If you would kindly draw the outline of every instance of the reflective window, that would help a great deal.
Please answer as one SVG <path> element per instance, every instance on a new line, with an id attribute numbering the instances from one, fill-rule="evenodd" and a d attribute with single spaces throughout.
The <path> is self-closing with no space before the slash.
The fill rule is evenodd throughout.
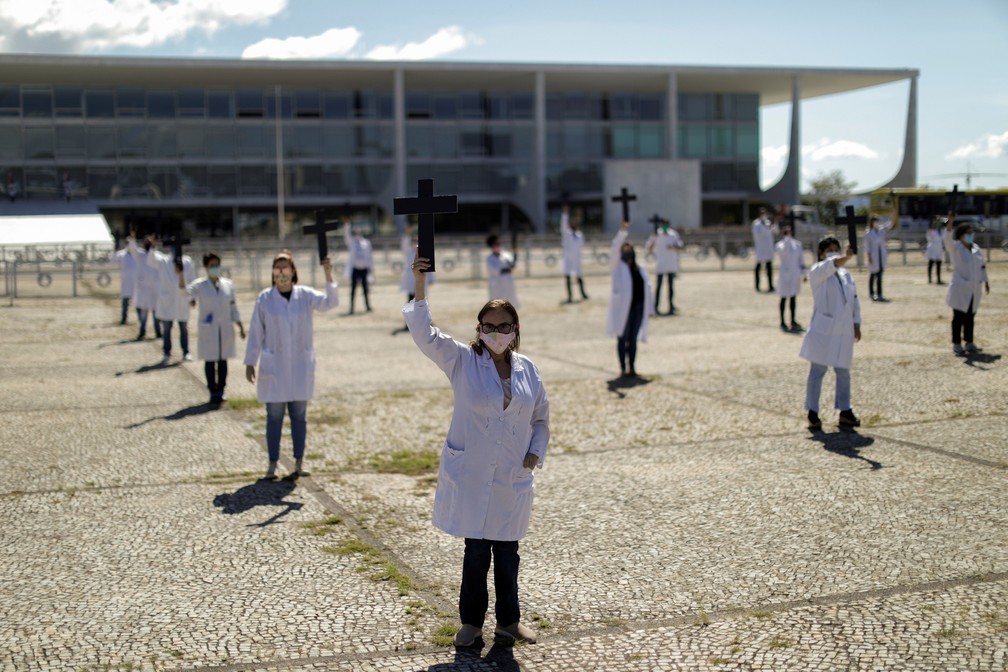
<path id="1" fill-rule="evenodd" d="M 294 166 L 289 169 L 289 179 L 290 193 L 293 195 L 320 195 L 322 192 L 322 168 L 319 166 Z"/>
<path id="2" fill-rule="evenodd" d="M 613 93 L 609 95 L 609 118 L 613 120 L 632 120 L 637 118 L 637 100 L 635 94 L 623 93 Z"/>
<path id="3" fill-rule="evenodd" d="M 56 156 L 61 159 L 66 158 L 81 158 L 87 156 L 87 149 L 86 132 L 84 126 L 78 125 L 61 125 L 56 127 Z"/>
<path id="4" fill-rule="evenodd" d="M 342 196 L 353 192 L 353 181 L 351 173 L 348 167 L 343 165 L 324 165 L 322 171 L 322 178 L 324 193 L 331 196 Z"/>
<path id="5" fill-rule="evenodd" d="M 356 156 L 388 158 L 392 156 L 392 135 L 391 128 L 378 126 L 360 125 L 356 129 Z"/>
<path id="6" fill-rule="evenodd" d="M 305 90 L 297 90 L 294 94 L 294 116 L 298 118 L 317 118 L 321 116 L 320 93 L 317 89 L 307 89 Z"/>
<path id="7" fill-rule="evenodd" d="M 205 156 L 205 128 L 201 125 L 186 125 L 177 127 L 177 151 L 179 158 L 199 158 Z"/>
<path id="8" fill-rule="evenodd" d="M 535 118 L 535 113 L 534 94 L 530 92 L 516 92 L 511 94 L 509 104 L 510 118 L 518 120 L 531 120 Z"/>
<path id="9" fill-rule="evenodd" d="M 87 91 L 85 94 L 85 113 L 88 118 L 112 118 L 115 113 L 115 98 L 113 93 L 109 91 Z"/>
<path id="10" fill-rule="evenodd" d="M 664 140 L 664 128 L 659 126 L 642 126 L 637 128 L 638 154 L 639 158 L 646 159 L 663 158 L 665 155 Z"/>
<path id="11" fill-rule="evenodd" d="M 144 90 L 140 88 L 121 88 L 116 90 L 116 115 L 119 117 L 143 117 L 146 111 Z"/>
<path id="12" fill-rule="evenodd" d="M 178 171 L 179 181 L 178 195 L 182 198 L 192 198 L 205 197 L 209 195 L 206 166 L 180 166 Z"/>
<path id="13" fill-rule="evenodd" d="M 118 126 L 117 135 L 118 156 L 121 158 L 145 158 L 147 145 L 146 128 L 143 124 L 126 124 Z"/>
<path id="14" fill-rule="evenodd" d="M 281 118 L 286 119 L 292 118 L 294 105 L 293 95 L 282 91 L 279 98 L 280 102 L 280 110 Z M 273 91 L 267 93 L 265 97 L 266 117 L 272 119 L 276 119 L 277 115 L 277 97 Z"/>
<path id="15" fill-rule="evenodd" d="M 61 195 L 65 198 L 69 196 L 72 199 L 88 197 L 86 169 L 82 166 L 73 166 L 60 169 L 59 174 Z"/>
<path id="16" fill-rule="evenodd" d="M 434 128 L 434 146 L 433 150 L 435 158 L 456 158 L 459 154 L 459 134 L 456 128 L 452 126 L 447 127 L 443 126 L 438 126 Z"/>
<path id="17" fill-rule="evenodd" d="M 700 125 L 687 126 L 680 127 L 680 143 L 679 141 L 681 155 L 685 158 L 706 158 L 708 150 L 707 147 L 707 127 Z"/>
<path id="18" fill-rule="evenodd" d="M 486 108 L 487 118 L 497 120 L 503 120 L 508 119 L 509 109 L 509 94 L 500 92 L 486 92 Z"/>
<path id="19" fill-rule="evenodd" d="M 354 101 L 355 117 L 363 118 L 391 119 L 393 108 L 392 94 L 388 92 L 384 92 L 369 90 L 356 90 L 354 97 Z"/>
<path id="20" fill-rule="evenodd" d="M 757 122 L 759 117 L 759 98 L 758 94 L 736 94 L 734 103 L 735 109 L 735 118 L 740 121 L 753 122 Z"/>
<path id="21" fill-rule="evenodd" d="M 24 155 L 25 159 L 50 159 L 54 158 L 54 136 L 52 127 L 28 127 L 23 130 L 24 144 Z"/>
<path id="22" fill-rule="evenodd" d="M 353 107 L 353 98 L 350 93 L 329 91 L 323 93 L 323 115 L 329 119 L 343 119 L 350 118 Z"/>
<path id="23" fill-rule="evenodd" d="M 479 128 L 470 127 L 460 131 L 460 139 L 461 155 L 467 157 L 477 157 L 487 155 L 483 132 Z"/>
<path id="24" fill-rule="evenodd" d="M 635 158 L 637 153 L 636 130 L 633 126 L 627 126 L 617 125 L 612 128 L 611 134 L 612 142 L 612 158 Z"/>
<path id="25" fill-rule="evenodd" d="M 425 92 L 417 92 L 411 91 L 406 93 L 405 100 L 405 114 L 407 119 L 426 119 L 431 117 L 431 108 L 430 95 Z"/>
<path id="26" fill-rule="evenodd" d="M 565 124 L 563 127 L 563 155 L 565 159 L 576 159 L 588 157 L 588 147 L 586 135 L 586 127 L 582 124 Z"/>
<path id="27" fill-rule="evenodd" d="M 734 127 L 711 127 L 710 134 L 709 157 L 733 157 L 735 146 Z"/>
<path id="28" fill-rule="evenodd" d="M 109 159 L 116 158 L 117 150 L 115 127 L 109 126 L 88 126 L 87 131 L 88 159 Z"/>
<path id="29" fill-rule="evenodd" d="M 441 120 L 452 120 L 457 118 L 458 114 L 457 97 L 453 94 L 433 94 L 433 118 Z"/>
<path id="30" fill-rule="evenodd" d="M 148 186 L 147 173 L 146 167 L 140 166 L 120 166 L 117 171 L 117 184 L 112 195 L 113 197 L 124 198 L 151 198 L 153 194 Z"/>
<path id="31" fill-rule="evenodd" d="M 62 193 L 61 181 L 58 180 L 56 170 L 51 168 L 39 168 L 33 167 L 25 170 L 23 187 L 28 198 L 52 200 Z"/>
<path id="32" fill-rule="evenodd" d="M 458 96 L 459 102 L 459 117 L 463 119 L 482 119 L 484 115 L 482 97 L 480 91 L 461 91 Z"/>
<path id="33" fill-rule="evenodd" d="M 237 193 L 237 181 L 235 168 L 231 166 L 211 166 L 208 171 L 208 188 L 211 196 L 216 197 L 234 197 Z"/>
<path id="34" fill-rule="evenodd" d="M 157 167 L 151 167 L 148 171 L 148 176 L 149 182 L 156 191 L 155 198 L 174 198 L 178 196 L 179 182 L 175 168 Z"/>
<path id="35" fill-rule="evenodd" d="M 360 165 L 359 163 L 356 167 L 356 193 L 362 195 L 373 195 L 385 189 L 391 179 L 392 173 L 391 165 L 383 164 Z"/>
<path id="36" fill-rule="evenodd" d="M 737 189 L 737 183 L 735 177 L 734 165 L 730 163 L 703 163 L 701 170 L 701 188 L 703 192 L 712 191 L 728 191 Z"/>
<path id="37" fill-rule="evenodd" d="M 736 155 L 741 158 L 749 158 L 754 159 L 758 158 L 759 149 L 758 142 L 758 129 L 754 126 L 741 126 L 736 128 Z"/>
<path id="38" fill-rule="evenodd" d="M 0 86 L 0 116 L 21 116 L 21 101 L 20 88 L 16 86 Z"/>
<path id="39" fill-rule="evenodd" d="M 263 126 L 256 124 L 251 125 L 245 124 L 238 125 L 238 155 L 241 157 L 262 157 L 265 155 L 264 151 L 265 135 Z M 275 147 L 272 153 L 275 156 Z"/>
<path id="40" fill-rule="evenodd" d="M 433 129 L 427 125 L 414 125 L 406 127 L 406 156 L 410 158 L 415 157 L 422 157 L 426 158 L 432 156 L 432 151 L 434 135 Z"/>
<path id="41" fill-rule="evenodd" d="M 233 126 L 229 124 L 215 124 L 207 127 L 206 132 L 206 151 L 209 158 L 231 159 L 235 157 L 235 130 Z"/>
<path id="42" fill-rule="evenodd" d="M 263 166 L 241 166 L 239 169 L 239 194 L 245 196 L 259 196 L 268 194 L 267 187 L 268 182 L 266 173 Z"/>
<path id="43" fill-rule="evenodd" d="M 352 130 L 349 126 L 341 125 L 326 125 L 322 127 L 322 143 L 324 156 L 335 158 L 349 157 L 353 155 L 353 135 Z"/>
<path id="44" fill-rule="evenodd" d="M 53 102 L 51 89 L 24 89 L 22 92 L 23 116 L 29 118 L 48 118 L 53 116 Z"/>
<path id="45" fill-rule="evenodd" d="M 82 116 L 83 106 L 83 92 L 81 88 L 77 87 L 55 87 L 53 94 L 55 112 L 57 117 L 78 117 Z"/>
<path id="46" fill-rule="evenodd" d="M 115 168 L 96 167 L 92 167 L 87 169 L 87 185 L 89 197 L 93 199 L 107 199 L 111 196 L 113 188 L 117 185 L 117 174 Z"/>
<path id="47" fill-rule="evenodd" d="M 738 189 L 750 191 L 759 191 L 758 170 L 758 163 L 739 163 L 736 167 L 736 185 Z"/>
<path id="48" fill-rule="evenodd" d="M 711 112 L 711 119 L 717 121 L 729 121 L 734 119 L 734 106 L 735 96 L 730 94 L 713 94 L 710 96 Z"/>
<path id="49" fill-rule="evenodd" d="M 488 155 L 494 157 L 506 158 L 512 156 L 512 137 L 510 132 L 504 131 L 495 131 L 488 134 Z"/>
<path id="50" fill-rule="evenodd" d="M 20 126 L 14 126 L 0 125 L 0 159 L 10 161 L 20 161 L 22 157 L 21 154 L 21 144 L 22 138 Z"/>
<path id="51" fill-rule="evenodd" d="M 535 147 L 535 134 L 534 129 L 530 126 L 514 126 L 511 131 L 512 137 L 512 153 L 515 158 L 528 158 L 533 156 Z"/>
<path id="52" fill-rule="evenodd" d="M 314 124 L 308 125 L 299 125 L 292 127 L 288 126 L 284 127 L 284 155 L 291 158 L 322 156 L 322 140 L 320 127 Z"/>
<path id="53" fill-rule="evenodd" d="M 678 100 L 679 110 L 679 118 L 684 121 L 707 121 L 709 117 L 709 96 L 706 94 L 679 94 Z"/>
<path id="54" fill-rule="evenodd" d="M 176 103 L 174 91 L 157 91 L 147 93 L 147 115 L 149 118 L 162 119 L 174 119 L 176 115 Z"/>
<path id="55" fill-rule="evenodd" d="M 638 119 L 645 121 L 661 121 L 665 119 L 665 94 L 640 94 L 638 97 L 638 103 L 637 107 L 638 113 Z"/>
<path id="56" fill-rule="evenodd" d="M 203 89 L 193 88 L 195 89 L 180 89 L 177 94 L 178 108 L 178 118 L 202 118 L 206 116 L 206 95 Z"/>
<path id="57" fill-rule="evenodd" d="M 148 124 L 148 137 L 147 156 L 151 159 L 176 159 L 176 127 L 172 124 Z"/>
<path id="58" fill-rule="evenodd" d="M 206 102 L 207 116 L 212 119 L 231 119 L 234 115 L 232 109 L 232 97 L 230 92 L 226 91 L 209 91 L 206 95 Z"/>
<path id="59" fill-rule="evenodd" d="M 265 109 L 262 90 L 257 89 L 245 89 L 236 91 L 235 100 L 236 116 L 240 118 L 244 118 L 248 117 L 252 118 L 263 117 L 265 113 Z"/>

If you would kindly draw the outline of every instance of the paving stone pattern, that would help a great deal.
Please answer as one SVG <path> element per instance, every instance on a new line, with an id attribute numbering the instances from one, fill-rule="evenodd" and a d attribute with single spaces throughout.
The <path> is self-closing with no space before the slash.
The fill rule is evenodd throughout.
<path id="1" fill-rule="evenodd" d="M 230 363 L 228 407 L 209 410 L 201 361 L 178 362 L 161 367 L 159 341 L 134 342 L 135 324 L 119 326 L 117 297 L 91 293 L 76 299 L 22 298 L 0 308 L 0 436 L 4 467 L 0 477 L 0 670 L 402 671 L 745 670 L 1008 670 L 1008 365 L 1008 263 L 990 263 L 992 291 L 977 316 L 978 357 L 953 356 L 943 287 L 927 285 L 922 267 L 895 267 L 886 272 L 891 303 L 863 301 L 864 341 L 855 347 L 852 402 L 865 425 L 846 433 L 836 427 L 831 372 L 823 385 L 824 432 L 808 433 L 802 408 L 807 364 L 796 356 L 802 339 L 777 327 L 777 296 L 753 292 L 751 271 L 682 273 L 676 283 L 677 317 L 656 317 L 638 356 L 639 380 L 619 379 L 613 340 L 604 337 L 606 280 L 588 278 L 589 301 L 566 305 L 562 278 L 520 280 L 522 348 L 540 367 L 550 396 L 553 436 L 544 469 L 538 472 L 532 528 L 521 546 L 522 619 L 541 633 L 538 645 L 494 645 L 492 606 L 482 647 L 457 651 L 447 644 L 454 629 L 463 543 L 430 526 L 437 455 L 451 416 L 451 393 L 442 374 L 418 352 L 402 325 L 395 283 L 374 287 L 372 313 L 347 315 L 344 308 L 316 316 L 317 384 L 309 411 L 308 478 L 263 482 L 265 416 L 237 358 Z M 435 323 L 461 340 L 471 339 L 486 288 L 479 282 L 438 282 L 431 290 Z M 810 320 L 811 297 L 806 286 L 798 300 L 800 323 Z M 248 291 L 239 297 L 246 323 L 255 297 Z M 289 433 L 285 428 L 283 468 L 291 469 Z M 868 274 L 855 273 L 864 294 Z"/>

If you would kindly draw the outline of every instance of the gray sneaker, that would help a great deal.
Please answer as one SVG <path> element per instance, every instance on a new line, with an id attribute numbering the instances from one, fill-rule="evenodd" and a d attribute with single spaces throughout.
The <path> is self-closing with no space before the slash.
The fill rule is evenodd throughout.
<path id="1" fill-rule="evenodd" d="M 979 350 L 975 344 L 971 342 L 966 344 L 964 348 L 967 353 L 975 353 Z"/>
<path id="2" fill-rule="evenodd" d="M 498 624 L 495 629 L 495 636 L 502 639 L 515 641 L 519 641 L 530 644 L 537 643 L 536 634 L 533 630 L 517 621 L 516 623 L 503 627 Z"/>
<path id="3" fill-rule="evenodd" d="M 961 344 L 955 343 L 957 344 L 953 344 L 953 351 L 955 355 L 960 356 L 964 356 L 965 352 Z"/>
<path id="4" fill-rule="evenodd" d="M 482 637 L 482 629 L 472 625 L 463 624 L 456 634 L 454 640 L 454 646 L 459 647 L 468 647 L 473 646 L 477 637 Z"/>
<path id="5" fill-rule="evenodd" d="M 272 479 L 276 478 L 276 474 L 277 462 L 271 461 L 269 463 L 267 471 L 264 477 L 266 479 Z"/>

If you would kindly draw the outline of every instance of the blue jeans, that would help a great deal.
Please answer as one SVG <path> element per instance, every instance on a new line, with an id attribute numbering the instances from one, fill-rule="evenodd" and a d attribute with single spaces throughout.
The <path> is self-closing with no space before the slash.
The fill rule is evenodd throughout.
<path id="1" fill-rule="evenodd" d="M 287 402 L 266 402 L 267 417 L 266 434 L 269 462 L 275 462 L 279 460 L 281 434 L 285 408 L 290 416 L 291 430 L 294 459 L 303 459 L 306 437 L 306 419 L 307 401 L 291 401 Z"/>
<path id="2" fill-rule="evenodd" d="M 822 382 L 828 367 L 824 365 L 812 363 L 810 369 L 807 380 L 805 410 L 810 410 L 818 413 Z M 839 410 L 851 410 L 850 393 L 850 369 L 834 367 L 836 378 L 835 408 Z"/>
<path id="3" fill-rule="evenodd" d="M 494 568 L 495 614 L 498 625 L 508 626 L 520 621 L 520 612 L 518 598 L 518 571 L 520 559 L 518 552 L 518 541 L 500 541 L 466 538 L 463 565 L 463 572 L 459 598 L 459 615 L 462 623 L 479 627 L 483 626 L 488 605 L 487 579 L 492 555 Z"/>
<path id="4" fill-rule="evenodd" d="M 161 320 L 161 328 L 163 340 L 163 355 L 168 358 L 171 354 L 171 335 L 173 322 L 169 320 Z M 189 353 L 188 330 L 188 323 L 185 321 L 179 321 L 180 332 L 179 335 L 180 346 L 184 355 Z"/>
<path id="5" fill-rule="evenodd" d="M 128 309 L 130 301 L 130 297 L 121 297 L 121 324 L 126 324 Z"/>

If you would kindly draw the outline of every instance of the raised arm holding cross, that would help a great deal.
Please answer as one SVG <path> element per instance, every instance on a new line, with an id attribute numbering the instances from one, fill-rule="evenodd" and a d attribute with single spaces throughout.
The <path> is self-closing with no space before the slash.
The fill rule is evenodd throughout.
<path id="1" fill-rule="evenodd" d="M 316 222 L 314 225 L 308 225 L 303 228 L 303 234 L 308 235 L 314 233 L 317 237 L 318 250 L 320 263 L 324 264 L 324 261 L 328 255 L 328 245 L 326 236 L 329 231 L 337 229 L 341 224 L 335 221 L 325 222 L 324 210 L 315 210 Z"/>
<path id="2" fill-rule="evenodd" d="M 845 217 L 836 216 L 835 223 L 839 225 L 846 225 L 848 229 L 848 241 L 853 253 L 857 255 L 857 225 L 867 223 L 867 218 L 864 216 L 855 216 L 853 206 L 846 206 L 845 211 Z"/>
<path id="3" fill-rule="evenodd" d="M 629 193 L 627 187 L 622 187 L 619 195 L 610 197 L 612 202 L 622 202 L 622 222 L 630 222 L 629 202 L 637 200 L 637 195 Z"/>
<path id="4" fill-rule="evenodd" d="M 457 212 L 457 195 L 434 195 L 432 179 L 420 179 L 418 182 L 417 197 L 394 198 L 394 215 L 418 215 L 418 226 L 417 239 L 418 243 L 417 258 L 427 259 L 427 264 L 423 272 L 435 272 L 434 214 Z"/>

